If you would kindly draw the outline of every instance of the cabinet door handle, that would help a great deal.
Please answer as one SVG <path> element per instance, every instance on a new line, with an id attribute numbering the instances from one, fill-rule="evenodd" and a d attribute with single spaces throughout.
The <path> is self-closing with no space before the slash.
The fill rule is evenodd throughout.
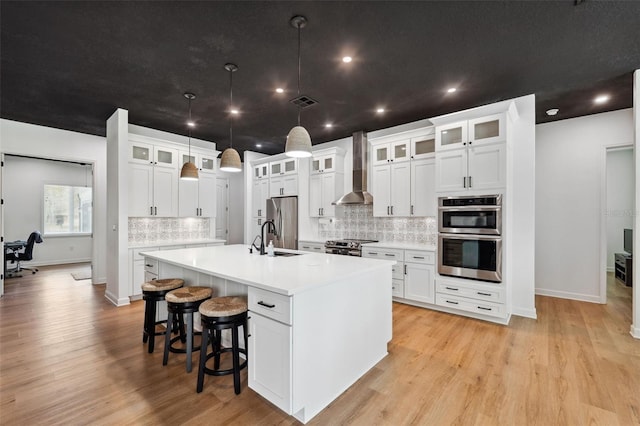
<path id="1" fill-rule="evenodd" d="M 404 265 L 404 274 L 407 275 L 407 265 Z"/>
<path id="2" fill-rule="evenodd" d="M 464 176 L 463 179 L 463 187 L 466 188 L 466 176 Z"/>
<path id="3" fill-rule="evenodd" d="M 261 216 L 261 209 L 258 209 L 258 216 Z"/>
<path id="4" fill-rule="evenodd" d="M 481 292 L 477 292 L 478 295 L 487 296 L 491 296 L 491 294 L 489 293 Z"/>
<path id="5" fill-rule="evenodd" d="M 411 205 L 410 210 L 410 214 L 413 215 L 414 213 L 414 207 L 415 206 Z"/>
<path id="6" fill-rule="evenodd" d="M 258 225 L 259 225 L 263 224 L 261 223 L 261 219 L 258 219 Z"/>
<path id="7" fill-rule="evenodd" d="M 270 304 L 262 301 L 258 301 L 257 304 L 268 308 L 271 309 L 275 307 L 277 305 L 273 304 Z"/>
<path id="8" fill-rule="evenodd" d="M 472 177 L 470 176 L 468 177 L 469 183 L 469 188 L 473 187 L 472 186 Z"/>
<path id="9" fill-rule="evenodd" d="M 446 303 L 457 305 L 460 303 L 454 301 L 446 300 Z"/>
<path id="10" fill-rule="evenodd" d="M 393 215 L 393 206 L 391 206 L 391 215 Z"/>
<path id="11" fill-rule="evenodd" d="M 448 290 L 455 291 L 459 291 L 459 289 L 457 288 L 450 287 L 446 286 L 445 288 Z"/>
<path id="12" fill-rule="evenodd" d="M 477 306 L 478 309 L 488 311 L 492 311 L 492 308 L 488 308 L 480 306 Z"/>
<path id="13" fill-rule="evenodd" d="M 153 215 L 153 206 L 150 206 L 150 215 Z"/>
<path id="14" fill-rule="evenodd" d="M 157 206 L 155 206 L 154 209 L 154 214 L 157 215 Z"/>
<path id="15" fill-rule="evenodd" d="M 471 145 L 472 143 L 472 141 L 469 141 L 468 144 Z"/>
<path id="16" fill-rule="evenodd" d="M 387 206 L 387 215 L 390 215 L 390 206 Z"/>

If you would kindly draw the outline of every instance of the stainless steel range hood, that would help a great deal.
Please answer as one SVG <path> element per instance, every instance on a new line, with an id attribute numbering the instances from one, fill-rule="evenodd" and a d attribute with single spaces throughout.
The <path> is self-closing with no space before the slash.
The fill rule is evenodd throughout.
<path id="1" fill-rule="evenodd" d="M 360 131 L 353 134 L 353 175 L 352 192 L 348 193 L 336 201 L 331 204 L 336 205 L 368 205 L 373 204 L 373 198 L 371 194 L 367 192 L 367 171 L 368 167 L 367 150 L 367 139 L 365 131 Z"/>

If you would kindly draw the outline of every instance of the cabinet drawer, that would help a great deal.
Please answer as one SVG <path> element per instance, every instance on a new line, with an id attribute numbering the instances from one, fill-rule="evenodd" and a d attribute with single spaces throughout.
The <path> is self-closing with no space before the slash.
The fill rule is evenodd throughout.
<path id="1" fill-rule="evenodd" d="M 404 280 L 404 262 L 397 262 L 396 264 L 392 266 L 392 277 L 394 280 L 398 279 L 399 280 Z"/>
<path id="2" fill-rule="evenodd" d="M 392 282 L 392 296 L 395 297 L 404 298 L 404 280 L 400 279 L 393 279 Z"/>
<path id="3" fill-rule="evenodd" d="M 375 258 L 389 260 L 404 261 L 404 250 L 370 248 L 364 247 L 362 253 L 364 257 L 371 258 Z"/>
<path id="4" fill-rule="evenodd" d="M 505 303 L 505 293 L 504 288 L 497 287 L 493 287 L 489 285 L 477 284 L 461 284 L 453 282 L 437 280 L 436 290 L 439 293 L 457 296 L 498 303 Z"/>
<path id="5" fill-rule="evenodd" d="M 506 316 L 505 311 L 505 305 L 478 300 L 468 299 L 461 297 L 452 296 L 445 294 L 436 294 L 436 305 L 457 309 L 489 316 L 500 317 L 502 318 Z"/>
<path id="6" fill-rule="evenodd" d="M 405 262 L 419 263 L 430 264 L 435 264 L 435 253 L 430 251 L 423 251 L 405 250 L 404 256 Z"/>
<path id="7" fill-rule="evenodd" d="M 292 324 L 292 317 L 291 298 L 287 296 L 260 289 L 249 287 L 248 292 L 248 307 L 250 311 L 259 313 L 267 317 L 281 322 L 290 325 Z"/>
<path id="8" fill-rule="evenodd" d="M 158 260 L 154 259 L 147 258 L 145 261 L 144 265 L 145 267 L 145 271 L 156 275 L 158 274 Z"/>

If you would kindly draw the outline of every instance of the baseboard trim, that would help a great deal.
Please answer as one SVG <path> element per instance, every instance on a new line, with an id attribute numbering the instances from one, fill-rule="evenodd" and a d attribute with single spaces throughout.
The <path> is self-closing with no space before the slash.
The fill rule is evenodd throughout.
<path id="1" fill-rule="evenodd" d="M 523 308 L 513 307 L 512 310 L 512 315 L 533 319 L 537 320 L 537 312 L 535 308 Z"/>
<path id="2" fill-rule="evenodd" d="M 57 260 L 37 261 L 35 260 L 22 262 L 27 266 L 33 266 L 37 267 L 44 266 L 52 266 L 66 264 L 85 263 L 93 261 L 91 258 L 83 258 L 81 259 L 71 259 Z"/>
<path id="3" fill-rule="evenodd" d="M 105 292 L 105 298 L 114 305 L 118 307 L 124 306 L 130 304 L 130 300 L 129 297 L 121 298 L 119 299 L 112 294 L 112 293 L 107 290 Z"/>
<path id="4" fill-rule="evenodd" d="M 553 297 L 574 300 L 601 304 L 600 297 L 601 296 L 583 294 L 577 293 L 546 289 L 536 288 L 534 293 L 537 295 Z"/>
<path id="5" fill-rule="evenodd" d="M 630 328 L 630 335 L 636 339 L 640 339 L 640 327 L 634 327 L 633 323 Z"/>

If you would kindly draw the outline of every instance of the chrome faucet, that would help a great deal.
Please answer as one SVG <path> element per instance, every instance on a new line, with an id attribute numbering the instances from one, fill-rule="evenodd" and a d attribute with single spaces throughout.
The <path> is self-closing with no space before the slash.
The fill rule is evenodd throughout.
<path id="1" fill-rule="evenodd" d="M 267 220 L 262 224 L 261 231 L 261 238 L 260 251 L 260 255 L 262 255 L 266 254 L 265 251 L 265 246 L 264 242 L 265 240 L 264 233 L 264 229 L 266 225 L 270 224 L 271 225 L 267 228 L 271 228 L 273 235 L 277 235 L 275 224 L 273 220 Z M 269 229 L 267 229 L 267 232 L 269 232 Z"/>

